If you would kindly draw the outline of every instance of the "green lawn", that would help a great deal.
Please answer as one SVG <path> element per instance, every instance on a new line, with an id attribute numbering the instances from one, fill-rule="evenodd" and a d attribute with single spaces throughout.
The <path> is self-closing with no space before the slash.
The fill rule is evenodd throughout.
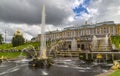
<path id="1" fill-rule="evenodd" d="M 7 44 L 1 44 L 0 46 L 0 50 L 4 51 L 5 52 L 0 52 L 0 59 L 3 55 L 3 57 L 8 58 L 15 58 L 19 56 L 21 52 L 17 51 L 20 50 L 23 50 L 24 48 L 29 49 L 33 48 L 33 47 L 37 49 L 35 50 L 39 50 L 40 42 L 26 42 L 28 43 L 24 43 L 24 45 L 21 45 L 16 47 L 12 47 L 12 44 L 11 43 Z M 12 49 L 16 50 L 16 52 L 10 52 L 4 50 L 11 50 Z M 23 52 L 23 56 L 26 56 L 25 52 L 24 54 Z"/>
<path id="2" fill-rule="evenodd" d="M 37 50 L 40 45 L 40 42 L 26 42 L 28 43 L 24 43 L 24 45 L 21 45 L 16 47 L 12 47 L 12 44 L 11 43 L 7 44 L 2 44 L 0 45 L 0 49 L 7 50 L 15 49 L 16 50 L 21 50 L 25 48 L 29 49 L 30 48 L 35 47 L 36 48 L 37 46 Z"/>
<path id="3" fill-rule="evenodd" d="M 26 43 L 25 43 L 22 45 L 15 47 L 13 47 L 11 43 L 1 44 L 0 47 L 0 58 L 3 56 L 9 58 L 14 58 L 19 56 L 20 54 L 21 53 L 17 50 L 21 50 L 22 51 L 24 49 L 28 49 L 28 50 L 33 48 L 33 47 L 37 50 L 41 49 L 40 48 L 40 42 L 28 42 Z M 8 52 L 9 49 L 9 51 L 13 49 L 17 52 Z M 47 46 L 50 45 L 50 42 L 46 42 Z M 25 54 L 26 53 L 22 54 L 25 55 Z"/>
<path id="4" fill-rule="evenodd" d="M 2 44 L 0 45 L 0 49 L 2 49 L 7 50 L 12 48 L 12 44 L 8 43 L 10 44 Z"/>
<path id="5" fill-rule="evenodd" d="M 118 70 L 109 75 L 110 76 L 120 76 L 120 69 L 118 69 Z"/>
<path id="6" fill-rule="evenodd" d="M 0 59 L 3 55 L 4 58 L 8 58 L 8 59 L 12 58 L 16 58 L 16 57 L 20 56 L 21 52 L 0 52 Z M 26 56 L 26 53 L 22 53 L 22 56 Z"/>

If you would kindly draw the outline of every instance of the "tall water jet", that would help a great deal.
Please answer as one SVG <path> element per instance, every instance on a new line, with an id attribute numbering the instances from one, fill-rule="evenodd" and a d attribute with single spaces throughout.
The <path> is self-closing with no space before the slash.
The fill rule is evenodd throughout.
<path id="1" fill-rule="evenodd" d="M 94 34 L 92 41 L 92 46 L 93 50 L 95 50 L 97 45 L 97 38 Z"/>
<path id="2" fill-rule="evenodd" d="M 108 35 L 106 35 L 105 40 L 105 45 L 108 46 L 108 38 L 109 40 Z"/>
<path id="3" fill-rule="evenodd" d="M 77 42 L 75 38 L 72 40 L 72 51 L 76 51 L 77 49 Z"/>
<path id="4" fill-rule="evenodd" d="M 109 43 L 109 39 L 108 35 L 106 35 L 105 40 L 105 46 L 104 44 L 105 48 L 105 51 L 108 51 Z"/>
<path id="5" fill-rule="evenodd" d="M 115 44 L 112 44 L 112 49 L 115 50 L 116 48 Z"/>
<path id="6" fill-rule="evenodd" d="M 46 67 L 48 68 L 52 65 L 53 61 L 49 58 L 46 56 L 46 42 L 45 29 L 45 15 L 46 17 L 45 12 L 45 5 L 43 5 L 42 12 L 42 19 L 41 23 L 42 21 L 41 25 L 42 23 L 41 28 L 41 48 L 39 52 L 39 55 L 35 55 L 35 56 L 32 61 L 29 62 L 30 66 L 29 64 L 30 67 L 42 68 L 46 68 Z"/>
<path id="7" fill-rule="evenodd" d="M 42 17 L 41 21 L 42 19 L 41 23 L 42 21 L 41 26 L 41 49 L 39 53 L 40 55 L 40 59 L 47 59 L 46 52 L 46 42 L 45 29 L 46 28 L 45 21 L 45 15 L 46 17 L 45 10 L 45 5 L 43 5 L 42 12 Z"/>

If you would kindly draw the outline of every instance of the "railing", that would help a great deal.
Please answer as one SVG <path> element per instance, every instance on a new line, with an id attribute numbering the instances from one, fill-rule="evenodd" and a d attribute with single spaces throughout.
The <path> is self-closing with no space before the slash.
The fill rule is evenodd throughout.
<path id="1" fill-rule="evenodd" d="M 61 51 L 56 54 L 59 56 L 65 57 L 63 56 L 72 57 L 78 57 L 80 52 L 81 51 Z"/>

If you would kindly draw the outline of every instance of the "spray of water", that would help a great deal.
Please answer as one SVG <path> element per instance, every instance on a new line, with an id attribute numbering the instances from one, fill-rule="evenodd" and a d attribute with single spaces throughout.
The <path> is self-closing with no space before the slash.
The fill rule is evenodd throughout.
<path id="1" fill-rule="evenodd" d="M 47 58 L 46 53 L 46 40 L 45 27 L 46 29 L 45 22 L 45 15 L 46 17 L 45 12 L 45 6 L 43 6 L 42 13 L 42 19 L 41 23 L 42 21 L 41 25 L 42 23 L 41 28 L 41 49 L 39 53 L 40 55 L 40 59 L 46 59 Z"/>

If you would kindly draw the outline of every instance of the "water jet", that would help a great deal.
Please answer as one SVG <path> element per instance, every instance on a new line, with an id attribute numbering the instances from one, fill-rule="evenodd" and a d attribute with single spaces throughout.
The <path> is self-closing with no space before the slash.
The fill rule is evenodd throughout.
<path id="1" fill-rule="evenodd" d="M 41 42 L 40 40 L 41 44 L 41 50 L 39 51 L 39 55 L 36 54 L 36 56 L 35 54 L 33 60 L 29 62 L 29 66 L 31 67 L 42 68 L 49 68 L 52 64 L 53 63 L 51 58 L 48 58 L 46 55 L 46 50 L 47 52 L 46 47 L 46 42 L 45 29 L 45 15 L 46 17 L 45 12 L 45 5 L 43 5 L 42 12 L 42 19 L 41 23 L 42 21 L 41 25 L 42 23 L 41 28 Z"/>

